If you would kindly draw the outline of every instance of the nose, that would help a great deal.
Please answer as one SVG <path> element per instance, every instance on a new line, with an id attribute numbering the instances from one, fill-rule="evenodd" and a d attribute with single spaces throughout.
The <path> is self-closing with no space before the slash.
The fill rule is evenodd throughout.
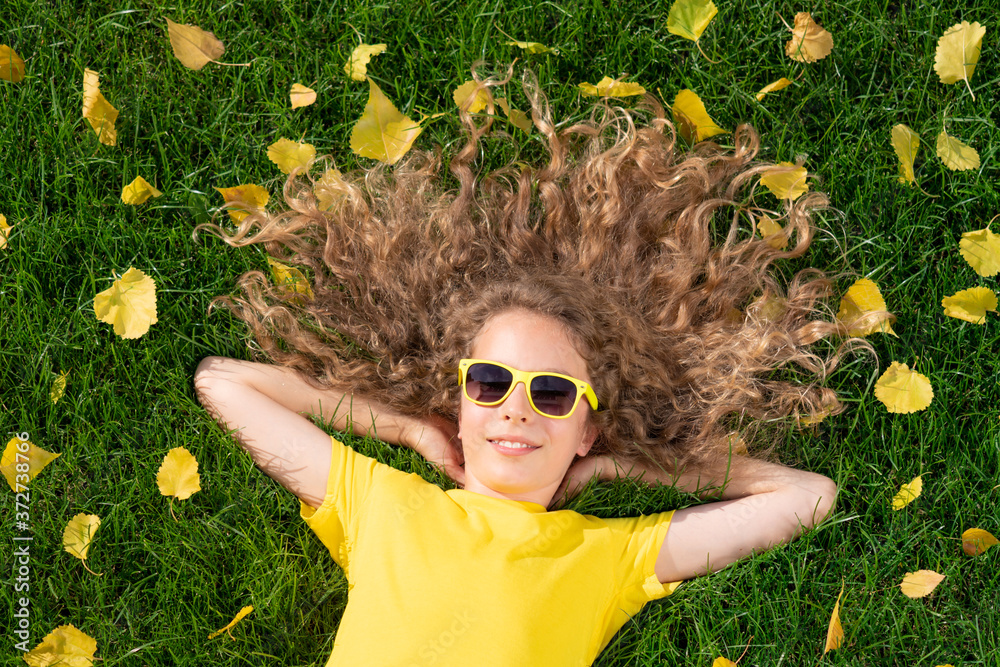
<path id="1" fill-rule="evenodd" d="M 518 382 L 511 393 L 507 398 L 499 407 L 503 419 L 511 421 L 525 422 L 533 411 L 528 397 L 526 385 L 522 382 Z"/>

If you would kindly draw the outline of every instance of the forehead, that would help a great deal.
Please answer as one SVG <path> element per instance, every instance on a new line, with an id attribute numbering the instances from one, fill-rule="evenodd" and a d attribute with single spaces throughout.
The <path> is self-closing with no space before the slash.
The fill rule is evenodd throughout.
<path id="1" fill-rule="evenodd" d="M 501 362 L 523 371 L 554 371 L 589 381 L 586 362 L 579 352 L 573 336 L 563 323 L 551 317 L 524 310 L 513 310 L 501 313 L 490 318 L 474 341 L 470 352 L 472 357 Z"/>

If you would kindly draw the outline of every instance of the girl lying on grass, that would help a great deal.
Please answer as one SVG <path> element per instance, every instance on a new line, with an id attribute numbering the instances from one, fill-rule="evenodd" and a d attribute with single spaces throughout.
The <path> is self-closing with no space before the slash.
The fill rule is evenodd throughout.
<path id="1" fill-rule="evenodd" d="M 831 390 L 774 378 L 777 368 L 821 375 L 832 366 L 808 347 L 839 328 L 814 316 L 832 286 L 818 271 L 800 272 L 783 290 L 771 270 L 775 260 L 802 256 L 811 241 L 810 211 L 826 202 L 820 194 L 806 195 L 785 208 L 785 231 L 795 240 L 785 251 L 752 236 L 740 214 L 754 212 L 742 199 L 766 167 L 754 162 L 759 140 L 749 127 L 738 128 L 732 153 L 706 143 L 684 152 L 660 105 L 648 98 L 652 121 L 638 128 L 629 112 L 600 106 L 591 120 L 557 130 L 536 85 L 527 84 L 535 125 L 547 141 L 548 163 L 536 168 L 510 166 L 479 178 L 470 167 L 491 124 L 462 114 L 469 140 L 449 164 L 458 189 L 440 185 L 440 154 L 416 154 L 396 166 L 303 185 L 291 178 L 284 188 L 288 211 L 250 215 L 232 235 L 215 228 L 232 245 L 262 244 L 275 259 L 311 270 L 311 298 L 250 271 L 241 279 L 244 297 L 223 300 L 247 324 L 270 365 L 209 357 L 197 369 L 195 384 L 203 404 L 234 435 L 264 471 L 301 499 L 301 515 L 345 572 L 351 589 L 328 665 L 590 665 L 619 628 L 648 602 L 670 594 L 680 581 L 720 569 L 749 554 L 789 541 L 828 515 L 837 489 L 830 478 L 749 457 L 741 446 L 762 423 L 840 410 Z M 703 495 L 710 503 L 649 516 L 603 519 L 551 508 L 592 476 L 609 481 L 625 475 Z M 360 455 L 310 422 L 411 447 L 450 475 L 460 487 L 449 491 Z M 781 298 L 783 311 L 764 307 Z"/>

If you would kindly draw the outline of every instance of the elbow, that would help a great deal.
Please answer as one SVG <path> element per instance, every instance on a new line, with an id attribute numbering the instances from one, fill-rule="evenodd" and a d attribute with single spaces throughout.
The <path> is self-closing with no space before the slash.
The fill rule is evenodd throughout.
<path id="1" fill-rule="evenodd" d="M 196 395 L 200 403 L 211 412 L 215 412 L 212 407 L 213 399 L 217 398 L 226 385 L 232 378 L 232 373 L 226 370 L 235 360 L 217 356 L 208 356 L 200 361 L 194 373 L 193 383 Z"/>

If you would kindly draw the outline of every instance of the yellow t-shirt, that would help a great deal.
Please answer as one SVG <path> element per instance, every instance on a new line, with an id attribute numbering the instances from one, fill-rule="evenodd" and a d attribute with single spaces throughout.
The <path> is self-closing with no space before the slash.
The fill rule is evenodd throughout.
<path id="1" fill-rule="evenodd" d="M 361 455 L 335 440 L 326 498 L 317 510 L 302 503 L 301 514 L 346 573 L 350 592 L 328 665 L 439 666 L 590 665 L 619 628 L 647 602 L 670 594 L 678 584 L 660 584 L 653 569 L 673 512 L 632 518 L 602 519 L 566 510 L 550 512 L 536 503 L 499 499 L 461 490 L 445 491 L 414 474 L 405 473 Z"/>

